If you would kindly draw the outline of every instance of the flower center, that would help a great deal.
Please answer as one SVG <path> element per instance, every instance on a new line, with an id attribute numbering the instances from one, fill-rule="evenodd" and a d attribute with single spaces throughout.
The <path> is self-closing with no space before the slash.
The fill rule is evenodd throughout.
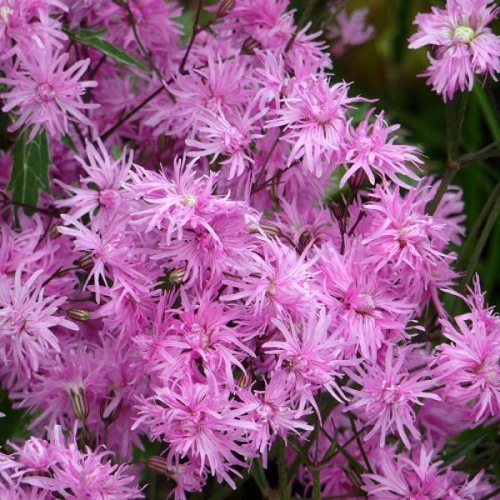
<path id="1" fill-rule="evenodd" d="M 37 86 L 35 93 L 35 100 L 39 103 L 44 103 L 52 101 L 55 98 L 56 94 L 54 90 L 53 86 L 48 83 L 42 83 Z"/>
<path id="2" fill-rule="evenodd" d="M 3 22 L 4 24 L 8 24 L 9 19 L 10 15 L 15 11 L 13 9 L 7 6 L 3 6 L 1 7 L 0 8 L 0 18 Z"/>
<path id="3" fill-rule="evenodd" d="M 467 26 L 459 26 L 454 30 L 453 37 L 454 40 L 460 43 L 469 44 L 475 37 L 475 33 L 473 29 Z"/>
<path id="4" fill-rule="evenodd" d="M 191 194 L 186 194 L 183 202 L 182 203 L 184 206 L 189 207 L 194 207 L 196 204 L 197 200 L 195 195 Z"/>
<path id="5" fill-rule="evenodd" d="M 99 201 L 100 205 L 106 208 L 110 209 L 115 207 L 118 194 L 115 190 L 107 189 L 99 192 Z"/>

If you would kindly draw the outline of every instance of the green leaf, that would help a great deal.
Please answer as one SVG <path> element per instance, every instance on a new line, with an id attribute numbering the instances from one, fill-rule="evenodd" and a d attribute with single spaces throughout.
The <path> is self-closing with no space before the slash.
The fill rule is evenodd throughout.
<path id="1" fill-rule="evenodd" d="M 147 67 L 141 62 L 131 56 L 111 43 L 103 39 L 102 36 L 106 33 L 106 29 L 95 30 L 85 29 L 80 29 L 77 31 L 72 31 L 68 29 L 64 29 L 64 32 L 69 36 L 71 40 L 93 48 L 117 61 L 130 66 L 133 66 L 147 73 L 148 71 Z"/>
<path id="2" fill-rule="evenodd" d="M 63 144 L 65 144 L 68 148 L 72 150 L 73 152 L 78 153 L 78 150 L 73 140 L 69 134 L 65 134 L 61 136 L 61 140 Z"/>
<path id="3" fill-rule="evenodd" d="M 34 208 L 38 202 L 40 191 L 50 192 L 50 184 L 48 170 L 50 162 L 48 142 L 45 132 L 41 132 L 30 142 L 28 142 L 29 129 L 21 135 L 14 147 L 13 154 L 13 163 L 12 170 L 7 189 L 13 193 L 12 198 L 14 202 L 25 205 L 25 213 L 29 215 L 35 212 Z"/>

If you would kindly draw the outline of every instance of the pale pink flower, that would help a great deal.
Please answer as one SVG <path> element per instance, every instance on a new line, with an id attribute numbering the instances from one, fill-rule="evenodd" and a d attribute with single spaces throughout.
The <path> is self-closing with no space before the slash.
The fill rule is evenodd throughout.
<path id="1" fill-rule="evenodd" d="M 418 32 L 409 39 L 410 43 L 409 48 L 416 49 L 430 44 L 435 50 L 435 57 L 428 54 L 430 65 L 421 76 L 428 77 L 427 83 L 432 85 L 434 91 L 443 96 L 444 101 L 451 99 L 458 89 L 463 91 L 472 89 L 476 75 L 489 76 L 496 81 L 495 74 L 500 71 L 500 37 L 494 35 L 488 26 L 498 14 L 499 10 L 492 0 L 448 0 L 444 10 L 433 6 L 431 14 L 418 14 L 414 23 L 418 26 Z"/>
<path id="2" fill-rule="evenodd" d="M 246 445 L 248 431 L 257 429 L 256 425 L 244 416 L 257 405 L 243 405 L 230 398 L 228 393 L 211 390 L 208 384 L 194 383 L 188 379 L 184 378 L 171 386 L 154 388 L 154 396 L 141 401 L 138 405 L 139 417 L 133 425 L 133 429 L 140 425 L 145 428 L 152 439 L 160 438 L 170 445 L 171 450 L 181 457 L 194 457 L 200 460 L 200 470 L 207 466 L 212 474 L 224 479 L 230 484 L 235 485 L 229 474 L 236 465 L 245 465 L 239 457 L 247 457 L 252 454 Z"/>
<path id="3" fill-rule="evenodd" d="M 374 29 L 373 25 L 368 25 L 366 20 L 369 10 L 365 8 L 355 10 L 349 15 L 345 9 L 338 13 L 332 25 L 328 27 L 327 34 L 331 39 L 336 39 L 331 48 L 333 56 L 339 56 L 345 53 L 348 47 L 362 44 L 374 37 Z"/>

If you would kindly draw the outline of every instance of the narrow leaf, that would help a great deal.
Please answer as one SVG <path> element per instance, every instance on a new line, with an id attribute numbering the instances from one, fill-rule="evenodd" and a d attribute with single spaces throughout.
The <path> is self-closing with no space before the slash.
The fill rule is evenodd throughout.
<path id="1" fill-rule="evenodd" d="M 135 67 L 145 72 L 148 72 L 146 66 L 140 61 L 132 57 L 127 53 L 101 37 L 106 33 L 106 29 L 95 30 L 85 29 L 81 29 L 77 31 L 72 31 L 68 29 L 64 29 L 65 33 L 69 36 L 71 40 L 91 47 L 97 50 L 115 60 L 124 64 Z"/>
<path id="2" fill-rule="evenodd" d="M 35 212 L 34 208 L 38 202 L 40 191 L 50 192 L 50 184 L 48 170 L 50 162 L 48 142 L 45 132 L 41 132 L 30 142 L 27 141 L 29 131 L 25 131 L 19 138 L 14 147 L 13 154 L 13 163 L 12 170 L 7 189 L 12 192 L 12 198 L 14 202 L 25 205 L 25 213 L 30 215 Z"/>

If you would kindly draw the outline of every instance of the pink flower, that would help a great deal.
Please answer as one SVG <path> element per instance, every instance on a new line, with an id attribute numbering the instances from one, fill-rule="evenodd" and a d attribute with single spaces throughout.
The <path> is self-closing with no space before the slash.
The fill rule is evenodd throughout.
<path id="1" fill-rule="evenodd" d="M 344 256 L 340 255 L 332 245 L 323 245 L 319 253 L 320 259 L 317 266 L 321 277 L 320 289 L 323 295 L 322 299 L 330 308 L 330 312 L 338 325 L 340 335 L 347 340 L 355 341 L 356 347 L 365 359 L 375 361 L 378 350 L 392 334 L 392 330 L 398 332 L 404 332 L 405 327 L 413 311 L 413 305 L 398 297 L 393 291 L 394 287 L 391 281 L 376 273 L 367 263 L 359 247 L 353 245 Z"/>
<path id="2" fill-rule="evenodd" d="M 481 497 L 491 489 L 485 484 L 480 484 L 483 472 L 479 473 L 475 478 L 468 483 L 466 474 L 452 471 L 449 467 L 442 467 L 443 461 L 433 461 L 434 452 L 421 445 L 419 453 L 415 452 L 411 458 L 402 454 L 395 457 L 390 452 L 382 452 L 380 460 L 377 465 L 377 473 L 362 475 L 365 484 L 361 487 L 367 492 L 369 497 L 379 500 L 395 500 L 403 498 L 423 498 L 435 500 L 451 500 L 455 499 L 472 500 Z"/>
<path id="3" fill-rule="evenodd" d="M 307 319 L 297 324 L 290 322 L 284 323 L 275 319 L 274 323 L 283 336 L 283 340 L 274 340 L 264 343 L 263 348 L 267 354 L 275 354 L 277 358 L 277 364 L 273 378 L 280 380 L 284 387 L 288 388 L 296 394 L 301 415 L 309 402 L 319 412 L 313 395 L 320 389 L 326 389 L 338 402 L 343 402 L 345 398 L 338 382 L 343 376 L 340 368 L 356 364 L 356 360 L 350 361 L 343 358 L 344 350 L 347 344 L 344 340 L 338 338 L 330 329 L 331 319 L 322 308 L 318 314 L 312 309 Z"/>
<path id="4" fill-rule="evenodd" d="M 115 160 L 108 153 L 103 143 L 99 139 L 98 143 L 99 151 L 88 141 L 86 148 L 87 163 L 81 158 L 76 158 L 86 173 L 86 177 L 80 178 L 80 188 L 59 182 L 60 185 L 73 195 L 70 199 L 57 201 L 57 205 L 70 208 L 69 214 L 77 220 L 87 214 L 91 217 L 113 216 L 119 209 L 123 192 L 121 188 L 123 183 L 127 180 L 133 157 L 132 153 L 128 154 L 125 148 L 119 158 Z"/>
<path id="5" fill-rule="evenodd" d="M 407 429 L 415 440 L 420 440 L 420 435 L 416 426 L 416 414 L 414 410 L 414 405 L 423 405 L 421 400 L 427 398 L 439 400 L 439 396 L 429 391 L 437 383 L 433 380 L 429 379 L 426 371 L 421 371 L 411 376 L 405 366 L 405 348 L 399 348 L 395 356 L 394 346 L 388 345 L 383 364 L 367 364 L 358 368 L 358 373 L 346 370 L 353 381 L 360 385 L 360 389 L 354 389 L 346 386 L 345 390 L 354 396 L 353 402 L 346 408 L 353 411 L 369 424 L 373 426 L 369 433 L 364 436 L 366 441 L 375 435 L 380 434 L 380 446 L 385 446 L 387 435 L 396 432 L 407 448 L 411 449 L 411 444 L 406 433 Z"/>
<path id="6" fill-rule="evenodd" d="M 250 416 L 258 426 L 257 430 L 251 432 L 251 441 L 256 450 L 261 453 L 264 467 L 267 467 L 267 452 L 275 440 L 275 436 L 280 436 L 286 440 L 287 435 L 292 432 L 299 435 L 299 431 L 312 431 L 313 427 L 300 418 L 305 415 L 293 406 L 292 402 L 293 398 L 293 392 L 287 389 L 277 377 L 272 377 L 270 383 L 265 385 L 265 390 L 260 391 L 244 390 L 237 391 L 238 397 L 246 404 L 255 405 L 255 409 L 250 414 Z"/>
<path id="7" fill-rule="evenodd" d="M 59 307 L 66 302 L 66 297 L 44 297 L 44 292 L 40 278 L 44 270 L 33 273 L 25 283 L 22 282 L 23 268 L 19 267 L 16 271 L 13 284 L 4 276 L 0 275 L 0 354 L 2 361 L 10 366 L 12 371 L 8 378 L 29 379 L 33 372 L 37 372 L 40 367 L 50 364 L 60 351 L 59 342 L 53 329 L 58 326 L 73 330 L 78 330 L 77 326 L 72 322 L 57 314 Z"/>
<path id="8" fill-rule="evenodd" d="M 267 127 L 284 127 L 284 133 L 282 139 L 291 145 L 291 149 L 288 160 L 288 166 L 295 161 L 302 160 L 306 169 L 319 177 L 332 160 L 332 155 L 339 150 L 345 138 L 347 129 L 347 118 L 346 114 L 351 104 L 360 99 L 348 97 L 348 84 L 340 83 L 331 86 L 328 78 L 322 75 L 312 76 L 306 85 L 298 87 L 295 93 L 283 99 L 283 106 L 277 112 L 278 117 L 268 122 Z"/>
<path id="9" fill-rule="evenodd" d="M 328 27 L 327 34 L 331 39 L 338 39 L 332 46 L 332 55 L 339 56 L 344 54 L 348 47 L 362 44 L 374 37 L 374 26 L 366 24 L 366 19 L 369 12 L 367 8 L 353 10 L 350 16 L 344 8 L 336 17 L 334 24 Z"/>
<path id="10" fill-rule="evenodd" d="M 411 164 L 416 167 L 422 163 L 418 149 L 411 146 L 395 144 L 396 136 L 389 137 L 395 130 L 399 129 L 399 125 L 386 126 L 383 112 L 376 116 L 374 121 L 370 124 L 370 117 L 374 112 L 374 108 L 368 112 L 366 117 L 355 129 L 350 126 L 345 149 L 346 172 L 340 182 L 340 187 L 344 186 L 347 180 L 352 177 L 360 170 L 365 173 L 371 185 L 375 184 L 374 171 L 380 175 L 383 180 L 389 179 L 395 184 L 405 188 L 410 187 L 403 177 L 403 175 L 415 181 L 420 178 L 406 165 Z"/>
<path id="11" fill-rule="evenodd" d="M 377 186 L 374 192 L 375 198 L 373 202 L 365 204 L 365 208 L 372 217 L 372 225 L 370 231 L 362 241 L 367 253 L 367 263 L 373 264 L 377 272 L 384 270 L 398 274 L 399 284 L 407 297 L 424 305 L 435 294 L 436 290 L 450 283 L 454 273 L 450 266 L 456 255 L 451 252 L 445 252 L 450 236 L 447 220 L 438 216 L 432 217 L 426 213 L 425 208 L 432 195 L 432 190 L 422 182 L 417 188 L 409 191 L 403 199 L 398 189 L 394 190 Z"/>
<path id="12" fill-rule="evenodd" d="M 248 93 L 243 87 L 245 68 L 240 59 L 224 61 L 215 61 L 210 57 L 205 68 L 193 70 L 185 75 L 178 74 L 173 84 L 168 87 L 169 91 L 175 98 L 175 106 L 169 105 L 159 109 L 155 108 L 153 113 L 146 123 L 155 127 L 155 133 L 162 132 L 165 128 L 172 127 L 173 132 L 182 137 L 190 131 L 199 115 L 207 110 L 225 115 L 231 112 L 243 110 L 248 98 Z"/>
<path id="13" fill-rule="evenodd" d="M 39 450 L 43 448 L 46 456 L 47 467 L 42 469 L 38 465 L 34 467 L 25 463 L 28 454 L 33 454 L 32 442 L 28 441 L 24 448 L 18 448 L 20 463 L 13 465 L 17 470 L 12 479 L 23 487 L 34 487 L 32 491 L 44 490 L 44 494 L 37 496 L 21 496 L 16 498 L 50 498 L 57 495 L 68 499 L 71 491 L 71 498 L 88 498 L 118 500 L 129 500 L 143 498 L 134 476 L 128 473 L 126 464 L 116 465 L 111 462 L 112 452 L 104 451 L 100 446 L 94 451 L 87 447 L 80 452 L 74 432 L 66 441 L 63 436 L 62 429 L 56 425 L 50 432 L 50 442 L 39 440 Z"/>
<path id="14" fill-rule="evenodd" d="M 228 180 L 243 174 L 254 162 L 251 156 L 250 143 L 263 136 L 260 132 L 261 126 L 255 125 L 267 112 L 267 107 L 256 114 L 251 114 L 252 108 L 249 107 L 244 116 L 239 116 L 233 113 L 233 117 L 229 119 L 221 113 L 215 113 L 207 110 L 197 116 L 197 120 L 202 126 L 198 128 L 197 135 L 200 139 L 186 139 L 186 145 L 195 149 L 188 151 L 187 156 L 197 158 L 205 156 L 211 156 L 210 164 L 215 162 L 221 154 L 227 158 L 220 162 L 224 166 L 228 166 L 229 172 L 227 176 Z"/>
<path id="15" fill-rule="evenodd" d="M 51 136 L 58 136 L 69 132 L 69 120 L 91 127 L 92 123 L 82 111 L 95 108 L 99 106 L 91 103 L 84 103 L 82 98 L 87 88 L 95 87 L 97 83 L 93 81 L 80 81 L 89 66 L 90 60 L 81 60 L 66 68 L 69 57 L 68 53 L 58 53 L 49 47 L 44 49 L 30 52 L 21 51 L 17 54 L 18 62 L 12 71 L 7 71 L 7 78 L 0 78 L 0 82 L 13 88 L 0 95 L 6 101 L 1 111 L 8 112 L 14 110 L 19 115 L 15 123 L 10 126 L 9 130 L 15 131 L 24 126 L 33 125 L 30 135 L 31 140 L 44 127 Z"/>
<path id="16" fill-rule="evenodd" d="M 224 479 L 230 484 L 235 485 L 228 473 L 237 465 L 245 465 L 238 456 L 248 457 L 251 453 L 246 443 L 248 431 L 256 429 L 256 425 L 244 417 L 254 406 L 239 404 L 225 392 L 218 392 L 210 389 L 209 385 L 196 383 L 185 378 L 176 383 L 154 389 L 154 395 L 138 404 L 140 416 L 133 426 L 135 428 L 140 425 L 144 426 L 152 439 L 162 438 L 179 457 L 193 457 L 200 460 L 200 470 L 207 466 L 212 474 Z"/>
<path id="17" fill-rule="evenodd" d="M 455 327 L 449 320 L 442 320 L 443 334 L 450 342 L 438 346 L 438 354 L 434 363 L 435 374 L 438 379 L 443 382 L 443 396 L 445 400 L 459 408 L 465 421 L 469 422 L 475 426 L 486 421 L 490 417 L 500 417 L 500 317 L 483 307 L 483 295 L 477 281 L 476 289 L 468 300 L 471 312 L 455 317 Z"/>
<path id="18" fill-rule="evenodd" d="M 60 22 L 50 16 L 58 10 L 65 12 L 69 9 L 60 0 L 2 0 L 0 7 L 0 49 L 2 55 L 17 44 L 25 51 L 30 51 L 35 47 L 39 48 L 48 45 L 60 46 L 62 41 L 67 38 L 60 28 Z"/>
<path id="19" fill-rule="evenodd" d="M 499 8 L 494 6 L 492 0 L 448 0 L 444 10 L 433 6 L 431 14 L 418 14 L 415 23 L 418 27 L 418 32 L 410 38 L 410 48 L 415 49 L 428 45 L 435 47 L 435 58 L 428 54 L 430 65 L 421 76 L 429 77 L 428 82 L 438 94 L 442 94 L 444 101 L 452 99 L 455 92 L 459 89 L 463 91 L 472 89 L 476 75 L 489 75 L 492 79 L 496 80 L 495 74 L 500 70 L 500 37 L 494 35 L 488 25 L 498 14 Z"/>
<path id="20" fill-rule="evenodd" d="M 266 322 L 275 317 L 284 318 L 289 314 L 295 318 L 308 314 L 314 303 L 314 296 L 310 288 L 312 278 L 312 274 L 310 269 L 314 262 L 306 260 L 305 254 L 298 256 L 296 251 L 277 240 L 263 240 L 262 253 L 250 252 L 249 261 L 244 269 L 244 276 L 226 276 L 223 282 L 232 287 L 233 293 L 227 292 L 220 299 L 224 301 L 233 301 L 243 299 L 247 307 L 251 305 L 255 314 L 263 317 L 263 328 Z"/>

